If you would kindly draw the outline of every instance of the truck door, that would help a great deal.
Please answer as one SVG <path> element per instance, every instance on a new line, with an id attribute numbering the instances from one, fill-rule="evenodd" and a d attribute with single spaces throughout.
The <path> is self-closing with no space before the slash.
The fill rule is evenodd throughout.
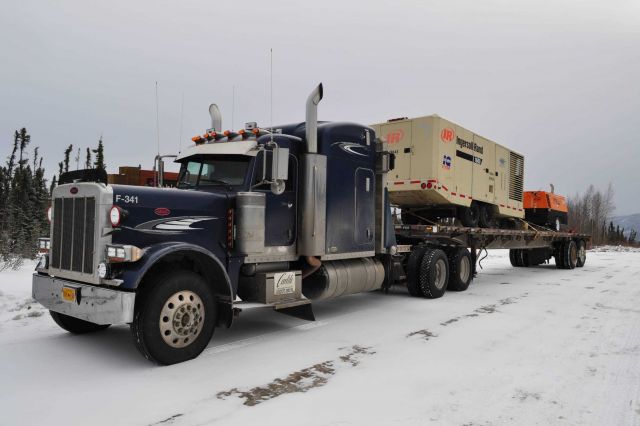
<path id="1" fill-rule="evenodd" d="M 290 153 L 288 170 L 289 174 L 286 184 L 285 191 L 279 195 L 273 194 L 269 184 L 263 184 L 252 188 L 256 191 L 266 193 L 265 234 L 265 246 L 288 246 L 294 243 L 296 238 L 297 183 L 298 177 L 298 164 L 297 157 Z M 254 164 L 254 169 L 252 185 L 257 185 L 261 182 L 263 173 L 263 158 L 264 150 L 256 156 Z M 267 155 L 271 156 L 271 151 L 267 151 Z"/>
<path id="2" fill-rule="evenodd" d="M 407 180 L 411 178 L 411 174 L 412 140 L 412 134 L 411 121 L 402 121 L 389 123 L 381 125 L 381 131 L 379 136 L 383 137 L 387 140 L 388 146 L 388 150 L 396 155 L 395 161 L 396 165 L 395 169 L 388 174 L 391 181 L 396 180 Z"/>

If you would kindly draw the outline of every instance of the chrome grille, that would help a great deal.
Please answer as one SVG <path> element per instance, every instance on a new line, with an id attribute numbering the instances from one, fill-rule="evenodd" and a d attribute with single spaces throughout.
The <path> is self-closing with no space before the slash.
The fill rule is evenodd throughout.
<path id="1" fill-rule="evenodd" d="M 51 266 L 57 269 L 73 271 L 92 275 L 94 266 L 93 262 L 96 197 L 76 197 L 74 198 L 58 198 L 54 200 L 52 241 L 51 242 Z"/>

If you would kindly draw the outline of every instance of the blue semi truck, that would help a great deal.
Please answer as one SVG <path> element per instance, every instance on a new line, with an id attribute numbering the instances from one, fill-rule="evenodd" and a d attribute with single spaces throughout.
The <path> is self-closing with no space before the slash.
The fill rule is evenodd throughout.
<path id="1" fill-rule="evenodd" d="M 402 225 L 394 222 L 394 210 L 388 201 L 386 175 L 394 166 L 394 157 L 371 127 L 354 123 L 317 121 L 317 107 L 324 93 L 321 84 L 307 98 L 305 122 L 265 128 L 249 122 L 242 131 L 221 133 L 221 119 L 216 107 L 210 108 L 213 123 L 204 135 L 193 138 L 194 144 L 177 155 L 180 171 L 176 188 L 108 185 L 104 173 L 93 170 L 72 172 L 60 178 L 62 183 L 53 190 L 50 212 L 50 237 L 39 239 L 41 257 L 33 277 L 32 296 L 49 310 L 55 322 L 68 332 L 83 333 L 102 330 L 113 324 L 129 324 L 138 350 L 148 359 L 160 364 L 173 364 L 197 357 L 208 345 L 216 327 L 229 327 L 242 310 L 263 306 L 313 321 L 312 302 L 361 292 L 386 289 L 395 284 L 406 285 L 413 297 L 440 298 L 446 290 L 465 291 L 475 275 L 477 251 L 483 248 L 511 248 L 513 266 L 534 266 L 555 255 L 557 266 L 568 269 L 583 264 L 588 236 L 526 229 L 500 230 L 458 227 L 455 223 Z"/>

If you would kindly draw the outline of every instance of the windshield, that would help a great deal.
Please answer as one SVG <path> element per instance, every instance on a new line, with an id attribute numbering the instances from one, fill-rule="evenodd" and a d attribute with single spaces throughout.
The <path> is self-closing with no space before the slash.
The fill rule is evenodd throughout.
<path id="1" fill-rule="evenodd" d="M 228 186 L 243 185 L 251 158 L 246 156 L 221 156 L 218 158 L 213 157 L 196 159 L 183 162 L 180 171 L 178 182 L 178 188 L 187 188 L 217 186 Z"/>

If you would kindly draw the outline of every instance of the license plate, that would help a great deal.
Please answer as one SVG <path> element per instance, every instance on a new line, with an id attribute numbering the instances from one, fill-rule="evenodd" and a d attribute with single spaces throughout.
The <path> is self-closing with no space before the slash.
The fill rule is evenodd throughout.
<path id="1" fill-rule="evenodd" d="M 76 300 L 76 289 L 67 287 L 63 287 L 62 290 L 62 299 L 68 302 L 75 302 Z"/>

